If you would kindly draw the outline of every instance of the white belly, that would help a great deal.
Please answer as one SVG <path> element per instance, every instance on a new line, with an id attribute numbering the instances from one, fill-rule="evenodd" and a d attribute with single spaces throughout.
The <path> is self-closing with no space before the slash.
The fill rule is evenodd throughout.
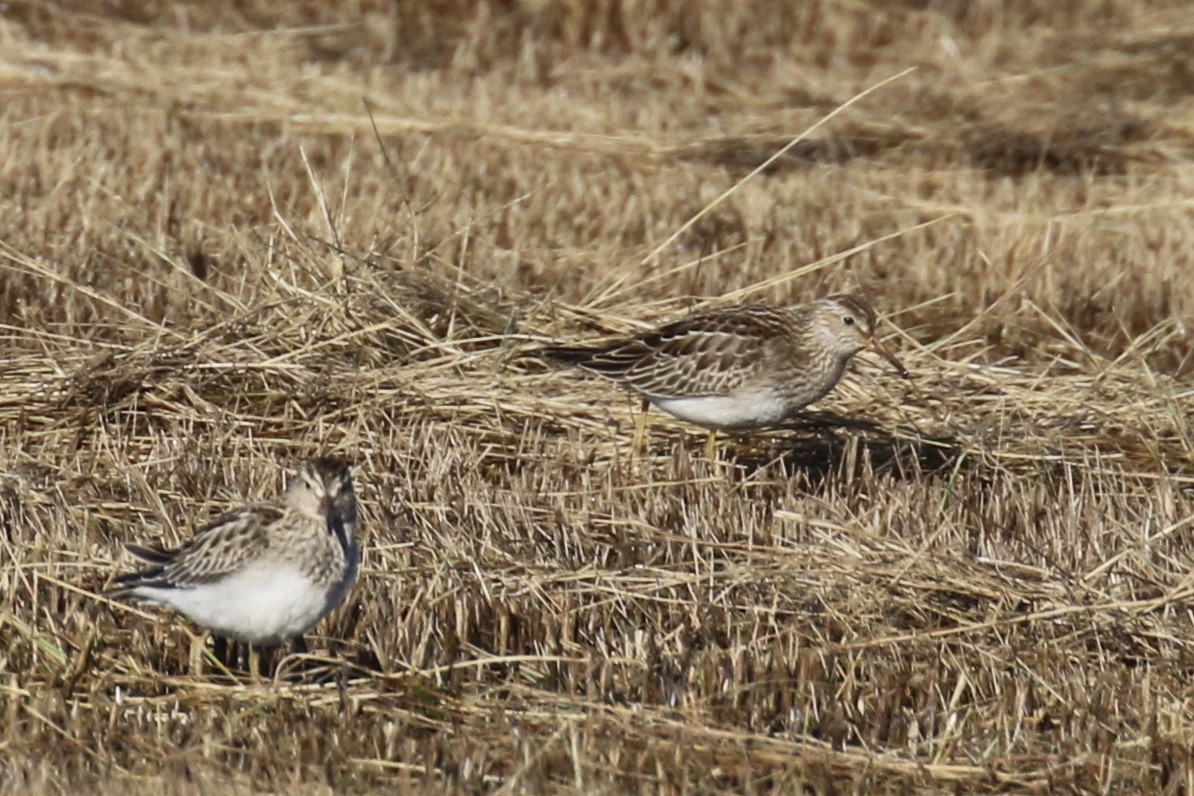
<path id="1" fill-rule="evenodd" d="M 710 396 L 687 398 L 649 398 L 651 402 L 662 410 L 680 419 L 706 428 L 721 429 L 744 428 L 772 424 L 782 421 L 788 415 L 788 404 L 770 390 L 751 393 L 739 393 L 723 396 Z"/>
<path id="2" fill-rule="evenodd" d="M 296 568 L 262 562 L 213 583 L 191 588 L 166 588 L 140 587 L 133 592 L 138 596 L 172 608 L 219 635 L 239 641 L 269 646 L 285 642 L 304 633 L 335 607 L 327 589 L 319 587 Z"/>

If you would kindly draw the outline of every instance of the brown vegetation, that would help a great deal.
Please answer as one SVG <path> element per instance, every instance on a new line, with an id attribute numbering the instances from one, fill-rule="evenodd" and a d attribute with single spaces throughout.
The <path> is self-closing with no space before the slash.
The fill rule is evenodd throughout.
<path id="1" fill-rule="evenodd" d="M 0 337 L 0 791 L 222 792 L 233 786 L 281 791 L 748 792 L 1194 792 L 1193 453 L 1190 323 L 1194 322 L 1194 22 L 1185 3 L 1129 0 L 519 2 L 11 1 L 0 16 Z M 844 288 L 863 288 L 890 320 L 882 332 L 916 376 L 910 384 L 863 360 L 814 415 L 787 429 L 725 444 L 717 464 L 700 457 L 701 432 L 655 415 L 646 455 L 629 456 L 635 401 L 612 387 L 524 356 L 535 342 L 622 332 L 717 299 L 796 301 Z M 353 458 L 368 538 L 359 587 L 267 688 L 190 658 L 192 627 L 163 611 L 105 603 L 94 595 L 126 560 L 122 541 L 177 541 L 233 501 L 273 494 L 296 461 L 320 452 Z M 716 205 L 712 202 L 846 101 L 910 66 L 917 67 L 840 112 Z"/>

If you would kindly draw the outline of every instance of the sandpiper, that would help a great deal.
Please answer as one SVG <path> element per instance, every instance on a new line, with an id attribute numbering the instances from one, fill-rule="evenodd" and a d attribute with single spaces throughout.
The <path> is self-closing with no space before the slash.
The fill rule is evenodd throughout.
<path id="1" fill-rule="evenodd" d="M 120 576 L 104 596 L 133 598 L 171 607 L 219 636 L 261 647 L 274 647 L 300 637 L 343 601 L 357 577 L 359 556 L 355 497 L 348 465 L 331 458 L 318 458 L 301 465 L 280 501 L 240 507 L 209 523 L 177 549 L 126 545 L 131 554 L 151 564 L 149 568 Z"/>
<path id="2" fill-rule="evenodd" d="M 550 360 L 570 364 L 598 374 L 633 391 L 645 399 L 634 446 L 641 439 L 646 408 L 652 404 L 674 416 L 710 430 L 705 452 L 711 459 L 717 430 L 747 431 L 779 423 L 830 392 L 841 377 L 850 358 L 865 349 L 883 356 L 906 379 L 909 372 L 875 337 L 876 314 L 872 306 L 857 294 L 839 294 L 783 309 L 757 304 L 729 306 L 694 314 L 634 336 L 594 346 L 543 347 L 540 353 Z"/>

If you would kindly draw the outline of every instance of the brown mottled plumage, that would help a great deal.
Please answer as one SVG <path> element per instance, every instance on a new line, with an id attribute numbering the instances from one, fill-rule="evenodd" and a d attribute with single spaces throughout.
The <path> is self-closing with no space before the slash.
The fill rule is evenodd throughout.
<path id="1" fill-rule="evenodd" d="M 909 374 L 900 362 L 881 345 L 873 333 L 877 315 L 869 303 L 858 295 L 840 294 L 793 307 L 775 308 L 763 305 L 735 305 L 694 314 L 633 337 L 591 347 L 547 347 L 540 352 L 547 358 L 597 373 L 641 395 L 646 401 L 677 417 L 710 429 L 751 429 L 780 422 L 827 394 L 838 382 L 849 360 L 861 350 L 872 350 L 887 359 L 904 378 Z"/>
<path id="2" fill-rule="evenodd" d="M 356 537 L 356 504 L 349 467 L 337 460 L 322 458 L 305 463 L 291 481 L 283 499 L 272 503 L 244 506 L 208 524 L 177 549 L 128 545 L 128 552 L 152 565 L 147 569 L 120 576 L 105 596 L 135 598 L 171 607 L 224 637 L 269 647 L 299 637 L 342 601 L 355 581 L 359 559 Z"/>

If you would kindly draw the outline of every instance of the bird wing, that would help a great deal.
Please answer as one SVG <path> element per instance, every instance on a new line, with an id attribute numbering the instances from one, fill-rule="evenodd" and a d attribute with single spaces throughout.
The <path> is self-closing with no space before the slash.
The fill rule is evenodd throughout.
<path id="1" fill-rule="evenodd" d="M 188 588 L 212 582 L 238 570 L 248 561 L 259 556 L 268 545 L 268 527 L 281 519 L 286 512 L 281 506 L 262 504 L 242 508 L 222 516 L 202 528 L 190 539 L 175 550 L 129 546 L 130 553 L 155 565 L 145 570 L 124 575 L 116 580 L 115 593 L 147 584 L 158 587 Z"/>
<path id="2" fill-rule="evenodd" d="M 756 357 L 761 355 L 772 341 L 787 334 L 786 319 L 779 310 L 760 305 L 741 305 L 695 314 L 667 324 L 649 332 L 592 351 L 591 355 L 575 364 L 625 385 L 649 397 L 662 398 L 684 398 L 723 395 L 742 385 L 751 375 L 747 365 Z"/>

